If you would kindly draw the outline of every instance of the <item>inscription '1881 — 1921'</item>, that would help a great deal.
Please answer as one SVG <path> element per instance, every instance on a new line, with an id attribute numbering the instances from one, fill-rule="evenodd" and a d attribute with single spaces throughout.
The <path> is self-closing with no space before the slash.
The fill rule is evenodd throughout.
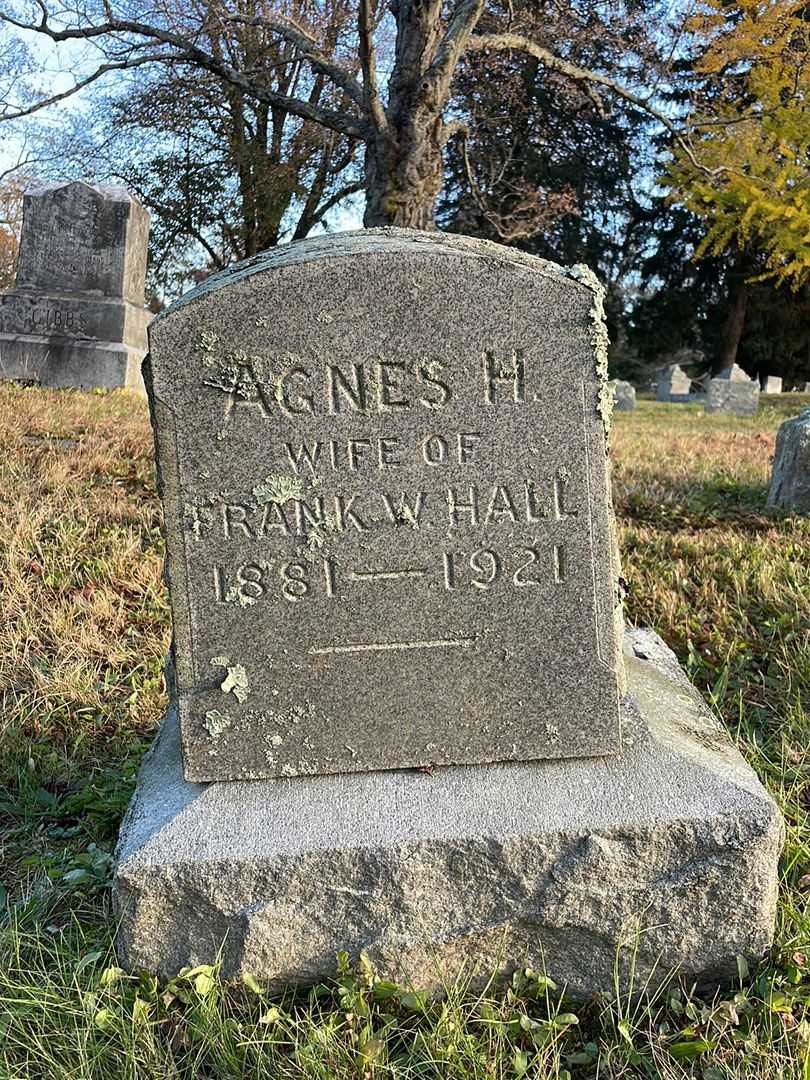
<path id="1" fill-rule="evenodd" d="M 599 380 L 591 348 L 592 302 L 590 291 L 561 278 L 461 258 L 444 265 L 453 280 L 437 285 L 429 255 L 435 241 L 420 236 L 414 250 L 398 254 L 386 273 L 433 284 L 419 299 L 421 320 L 396 319 L 366 293 L 375 279 L 360 260 L 342 263 L 338 282 L 324 265 L 291 264 L 239 287 L 228 281 L 155 321 L 151 335 L 152 385 L 166 510 L 168 563 L 175 627 L 178 701 L 188 779 L 205 780 L 612 752 L 616 745 L 618 715 L 613 585 Z M 291 318 L 303 295 L 316 318 Z M 568 309 L 567 338 L 549 328 Z M 358 322 L 336 313 L 347 302 L 363 314 Z M 468 315 L 453 321 L 460 304 Z"/>

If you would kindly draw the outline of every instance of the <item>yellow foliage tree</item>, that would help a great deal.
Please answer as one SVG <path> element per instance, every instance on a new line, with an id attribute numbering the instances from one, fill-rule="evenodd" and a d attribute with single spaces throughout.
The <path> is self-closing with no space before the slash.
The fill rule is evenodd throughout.
<path id="1" fill-rule="evenodd" d="M 810 12 L 807 4 L 789 0 L 707 0 L 688 25 L 700 53 L 693 70 L 702 87 L 690 118 L 691 136 L 677 141 L 666 179 L 674 198 L 707 222 L 707 232 L 695 255 L 720 254 L 730 249 L 758 251 L 764 255 L 765 270 L 756 280 L 770 279 L 797 289 L 810 280 Z"/>

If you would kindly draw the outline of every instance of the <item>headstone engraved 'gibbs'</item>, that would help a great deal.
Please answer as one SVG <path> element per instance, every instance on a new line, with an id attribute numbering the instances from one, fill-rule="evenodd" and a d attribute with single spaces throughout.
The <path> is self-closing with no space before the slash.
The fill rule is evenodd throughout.
<path id="1" fill-rule="evenodd" d="M 600 290 L 585 270 L 570 272 L 491 244 L 400 230 L 376 230 L 304 242 L 267 254 L 211 279 L 155 320 L 150 330 L 151 369 L 146 376 L 154 415 L 175 632 L 174 663 L 187 778 L 199 780 L 360 771 L 411 766 L 612 754 L 618 750 L 622 670 L 616 560 L 606 463 L 606 428 L 612 403 L 605 383 Z"/>
<path id="2" fill-rule="evenodd" d="M 146 347 L 146 327 L 152 315 L 143 305 L 150 216 L 123 187 L 71 182 L 31 190 L 25 193 L 22 233 L 14 288 L 0 295 L 0 377 L 35 382 L 49 386 L 98 387 L 128 387 L 143 392 L 140 369 Z"/>

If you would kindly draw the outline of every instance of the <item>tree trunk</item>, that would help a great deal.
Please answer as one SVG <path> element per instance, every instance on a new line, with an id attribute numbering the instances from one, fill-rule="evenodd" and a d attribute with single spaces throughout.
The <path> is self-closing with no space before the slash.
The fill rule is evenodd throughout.
<path id="1" fill-rule="evenodd" d="M 368 227 L 391 225 L 422 230 L 436 229 L 435 205 L 443 184 L 443 153 L 438 133 L 442 127 L 440 121 L 436 118 L 427 124 L 419 124 L 418 119 L 412 120 L 397 147 L 380 146 L 378 140 L 367 144 L 365 164 L 366 209 L 363 224 Z"/>
<path id="2" fill-rule="evenodd" d="M 749 291 L 747 283 L 745 279 L 746 275 L 739 260 L 733 272 L 730 299 L 730 305 L 721 335 L 721 347 L 719 361 L 719 370 L 723 370 L 735 364 L 744 327 Z"/>
<path id="3" fill-rule="evenodd" d="M 425 93 L 423 80 L 434 57 L 441 34 L 441 0 L 392 0 L 390 8 L 397 22 L 395 58 L 388 89 L 388 103 L 385 111 L 387 130 L 375 132 L 367 144 L 365 165 L 367 206 L 364 221 L 366 227 L 393 225 L 424 230 L 435 230 L 435 204 L 443 184 L 442 114 L 444 101 L 434 93 Z"/>

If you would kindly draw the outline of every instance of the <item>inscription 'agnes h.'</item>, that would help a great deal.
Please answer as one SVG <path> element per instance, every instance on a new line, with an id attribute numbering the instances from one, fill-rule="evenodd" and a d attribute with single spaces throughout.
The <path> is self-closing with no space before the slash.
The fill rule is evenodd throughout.
<path id="1" fill-rule="evenodd" d="M 303 243 L 206 284 L 152 324 L 151 389 L 166 526 L 178 700 L 188 779 L 205 780 L 608 753 L 618 750 L 619 656 L 615 558 L 605 460 L 604 388 L 598 353 L 597 294 L 551 265 L 478 242 L 389 230 Z"/>

